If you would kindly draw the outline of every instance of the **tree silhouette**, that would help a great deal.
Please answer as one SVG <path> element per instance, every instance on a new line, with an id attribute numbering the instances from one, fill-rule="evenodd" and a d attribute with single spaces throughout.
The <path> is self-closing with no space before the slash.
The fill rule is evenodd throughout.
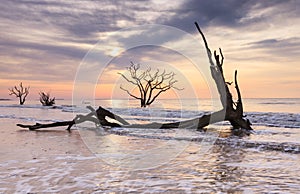
<path id="1" fill-rule="evenodd" d="M 128 70 L 130 74 L 130 78 L 126 77 L 123 73 L 118 73 L 128 82 L 138 87 L 140 96 L 136 95 L 135 95 L 128 90 L 121 86 L 120 85 L 120 89 L 124 90 L 130 96 L 141 101 L 140 102 L 141 107 L 145 107 L 148 106 L 153 103 L 160 94 L 172 88 L 178 90 L 183 90 L 183 88 L 177 88 L 177 87 L 173 85 L 179 81 L 174 78 L 176 73 L 172 72 L 167 73 L 166 71 L 160 72 L 158 68 L 154 74 L 149 67 L 147 70 L 141 72 L 140 69 L 140 65 L 138 64 L 134 64 L 132 61 L 131 64 L 127 69 Z"/>
<path id="2" fill-rule="evenodd" d="M 40 97 L 40 102 L 41 102 L 43 106 L 51 106 L 55 104 L 55 97 L 53 98 L 50 97 L 50 93 L 41 92 L 39 93 Z"/>
<path id="3" fill-rule="evenodd" d="M 29 88 L 31 87 L 27 86 L 29 87 L 23 87 L 22 82 L 21 82 L 19 86 L 20 87 L 15 86 L 11 88 L 7 89 L 10 91 L 9 95 L 15 95 L 18 99 L 19 97 L 19 101 L 20 105 L 23 105 L 25 102 L 27 95 L 28 97 L 29 92 Z"/>

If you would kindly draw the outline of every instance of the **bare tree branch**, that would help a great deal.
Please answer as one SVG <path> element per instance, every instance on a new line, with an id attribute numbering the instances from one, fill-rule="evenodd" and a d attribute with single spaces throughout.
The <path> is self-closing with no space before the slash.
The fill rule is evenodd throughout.
<path id="1" fill-rule="evenodd" d="M 242 99 L 240 91 L 237 80 L 237 70 L 235 70 L 235 86 L 238 98 L 237 102 L 236 103 L 236 111 L 239 115 L 243 116 L 243 108 Z"/>
<path id="2" fill-rule="evenodd" d="M 135 85 L 139 85 L 137 83 L 133 81 L 128 79 L 124 74 L 120 73 L 117 74 L 119 74 L 128 82 L 129 82 Z"/>
<path id="3" fill-rule="evenodd" d="M 121 86 L 120 85 L 120 89 L 121 89 L 126 92 L 127 92 L 127 94 L 136 99 L 140 99 L 139 100 L 142 98 L 136 96 L 132 94 L 126 89 Z"/>

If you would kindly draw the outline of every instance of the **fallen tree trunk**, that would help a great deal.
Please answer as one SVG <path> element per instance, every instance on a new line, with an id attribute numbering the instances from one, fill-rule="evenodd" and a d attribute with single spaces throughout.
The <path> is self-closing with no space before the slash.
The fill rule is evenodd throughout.
<path id="1" fill-rule="evenodd" d="M 69 131 L 74 124 L 78 124 L 87 121 L 93 122 L 97 125 L 113 127 L 140 128 L 157 128 L 161 129 L 180 128 L 185 128 L 201 130 L 205 130 L 204 127 L 217 122 L 224 121 L 229 121 L 235 130 L 238 129 L 252 130 L 250 121 L 244 119 L 243 112 L 243 108 L 242 99 L 237 79 L 237 71 L 235 71 L 234 82 L 238 98 L 236 102 L 233 101 L 233 98 L 228 87 L 231 83 L 225 81 L 223 73 L 223 67 L 224 57 L 220 48 L 219 51 L 220 55 L 217 55 L 216 51 L 214 51 L 214 60 L 205 37 L 199 27 L 197 23 L 195 24 L 204 42 L 208 57 L 210 65 L 211 74 L 216 84 L 219 94 L 221 103 L 223 107 L 220 111 L 215 112 L 196 118 L 184 121 L 165 123 L 155 123 L 157 122 L 146 124 L 131 124 L 119 116 L 112 113 L 104 108 L 100 107 L 95 111 L 92 107 L 86 107 L 92 112 L 86 115 L 78 115 L 71 121 L 56 122 L 49 124 L 43 124 L 37 123 L 34 125 L 27 125 L 17 124 L 17 126 L 34 130 L 42 128 L 62 126 L 68 126 L 67 130 Z M 112 118 L 115 122 L 109 122 L 106 117 Z"/>
<path id="2" fill-rule="evenodd" d="M 70 133 L 71 127 L 75 124 L 74 120 L 70 121 L 65 121 L 52 123 L 48 124 L 43 124 L 37 123 L 34 125 L 30 125 L 18 124 L 16 125 L 22 128 L 28 128 L 30 130 L 34 130 L 42 128 L 58 127 L 61 126 L 67 126 L 69 127 L 65 130 L 68 130 Z"/>
<path id="3" fill-rule="evenodd" d="M 16 125 L 22 128 L 27 128 L 30 130 L 34 130 L 42 128 L 47 128 L 64 126 L 68 126 L 67 130 L 70 132 L 73 125 L 81 123 L 88 121 L 95 123 L 96 127 L 100 125 L 99 119 L 96 117 L 95 117 L 97 113 L 96 112 L 94 108 L 90 106 L 87 106 L 87 110 L 88 109 L 92 112 L 86 115 L 77 115 L 73 120 L 67 121 L 63 121 L 51 123 L 45 124 L 36 123 L 35 125 L 30 125 L 18 124 Z"/>
<path id="4" fill-rule="evenodd" d="M 43 128 L 47 128 L 65 126 L 69 126 L 66 130 L 70 131 L 73 125 L 88 121 L 95 123 L 96 125 L 100 125 L 104 127 L 115 127 L 138 128 L 152 128 L 163 129 L 178 128 L 201 129 L 209 124 L 212 116 L 215 118 L 221 118 L 214 122 L 223 121 L 221 115 L 224 115 L 221 111 L 206 115 L 201 116 L 201 117 L 183 121 L 166 123 L 159 123 L 155 122 L 146 124 L 131 124 L 119 116 L 114 114 L 108 110 L 105 109 L 100 106 L 96 111 L 91 106 L 86 107 L 92 111 L 92 112 L 86 115 L 77 115 L 73 120 L 57 122 L 45 124 L 36 123 L 35 125 L 30 125 L 18 124 L 16 125 L 22 128 L 27 128 L 30 130 L 34 130 Z M 116 122 L 110 122 L 105 118 L 108 117 Z"/>

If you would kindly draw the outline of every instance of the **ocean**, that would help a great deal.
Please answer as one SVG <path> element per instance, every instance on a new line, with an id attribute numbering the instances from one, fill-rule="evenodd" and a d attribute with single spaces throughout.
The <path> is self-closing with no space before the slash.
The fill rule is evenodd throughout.
<path id="1" fill-rule="evenodd" d="M 57 100 L 55 107 L 42 107 L 38 101 L 31 100 L 21 107 L 16 101 L 0 101 L 1 140 L 0 173 L 0 193 L 39 193 L 50 192 L 67 193 L 71 192 L 94 193 L 160 193 L 164 192 L 171 193 L 300 193 L 299 167 L 300 155 L 300 98 L 264 98 L 262 99 L 243 99 L 245 114 L 252 124 L 254 130 L 251 135 L 242 137 L 231 136 L 229 123 L 225 122 L 209 125 L 207 132 L 199 132 L 189 129 L 128 129 L 124 128 L 104 129 L 96 126 L 92 123 L 79 124 L 74 127 L 75 131 L 70 134 L 62 127 L 42 129 L 38 132 L 17 128 L 14 124 L 21 123 L 25 124 L 44 123 L 71 120 L 78 114 L 85 114 L 90 111 L 84 107 L 89 105 L 95 107 L 101 106 L 121 116 L 130 123 L 167 122 L 179 121 L 197 117 L 203 114 L 218 110 L 219 103 L 210 99 L 185 99 L 181 100 L 167 99 L 159 100 L 149 107 L 140 109 L 138 101 L 121 99 L 117 100 L 103 99 L 89 101 L 85 100 L 73 105 L 71 100 Z"/>

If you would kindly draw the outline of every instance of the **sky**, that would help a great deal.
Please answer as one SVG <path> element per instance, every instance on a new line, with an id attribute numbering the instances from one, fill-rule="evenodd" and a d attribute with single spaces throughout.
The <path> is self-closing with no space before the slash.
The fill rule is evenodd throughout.
<path id="1" fill-rule="evenodd" d="M 79 94 L 92 92 L 98 98 L 125 97 L 124 91 L 120 90 L 119 85 L 123 83 L 118 72 L 124 73 L 131 60 L 154 69 L 159 68 L 177 72 L 179 86 L 185 88 L 184 92 L 176 91 L 170 91 L 169 96 L 190 97 L 194 95 L 198 97 L 209 97 L 210 93 L 205 71 L 200 73 L 193 69 L 196 65 L 190 59 L 195 59 L 203 56 L 204 49 L 201 38 L 195 27 L 194 22 L 198 22 L 208 41 L 211 50 L 222 48 L 225 59 L 224 64 L 224 73 L 228 82 L 233 80 L 234 69 L 238 70 L 239 84 L 244 98 L 300 98 L 300 43 L 300 7 L 300 0 L 181 0 L 176 1 L 158 0 L 129 0 L 125 1 L 117 0 L 18 0 L 2 0 L 0 7 L 0 48 L 1 52 L 0 69 L 0 98 L 14 98 L 8 95 L 8 89 L 22 81 L 25 86 L 30 85 L 30 91 L 29 98 L 34 99 L 38 98 L 38 92 L 42 91 L 49 92 L 58 98 L 71 98 L 78 84 L 86 89 L 93 88 L 93 92 L 80 90 Z M 152 41 L 162 43 L 164 47 L 146 46 L 124 49 L 133 42 L 147 42 L 148 39 Z M 167 30 L 138 31 L 157 24 L 171 27 L 175 33 Z M 85 72 L 87 78 L 93 77 L 93 87 L 78 82 L 81 72 Z M 95 52 L 100 52 L 112 61 L 106 66 L 97 66 L 101 60 L 98 55 L 92 56 Z M 208 64 L 207 59 L 203 58 L 201 63 Z M 179 30 L 187 34 L 179 36 Z M 190 34 L 195 40 L 187 38 Z M 131 30 L 124 31 L 124 27 Z"/>

